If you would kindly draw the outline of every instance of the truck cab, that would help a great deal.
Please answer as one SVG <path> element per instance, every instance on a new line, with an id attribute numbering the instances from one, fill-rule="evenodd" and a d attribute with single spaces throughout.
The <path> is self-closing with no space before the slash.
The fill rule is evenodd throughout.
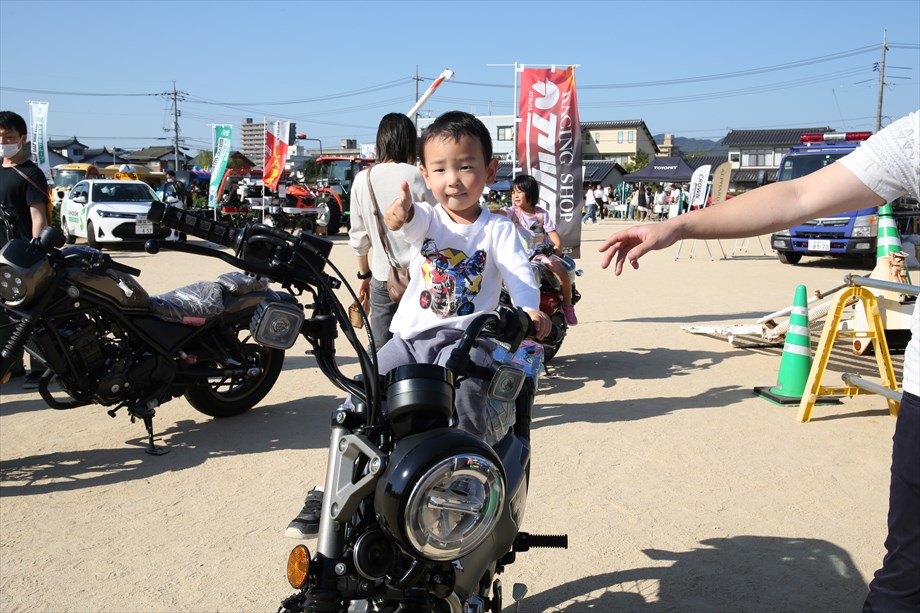
<path id="1" fill-rule="evenodd" d="M 779 260 L 785 264 L 795 265 L 805 256 L 847 256 L 859 258 L 865 264 L 871 267 L 875 262 L 878 225 L 877 206 L 834 216 L 810 220 L 783 232 L 777 232 L 771 236 L 771 245 L 776 252 Z M 828 165 L 855 150 L 860 143 L 871 136 L 871 132 L 850 132 L 844 133 L 802 134 L 802 145 L 792 147 L 782 159 L 777 177 L 777 182 L 790 180 L 807 175 Z"/>

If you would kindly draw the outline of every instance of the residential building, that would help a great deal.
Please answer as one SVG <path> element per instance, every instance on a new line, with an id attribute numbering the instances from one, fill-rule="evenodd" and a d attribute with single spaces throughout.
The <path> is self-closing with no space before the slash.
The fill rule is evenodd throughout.
<path id="1" fill-rule="evenodd" d="M 71 162 L 82 162 L 87 148 L 87 146 L 79 142 L 75 136 L 69 139 L 49 139 L 47 142 L 48 149 L 66 158 Z"/>
<path id="2" fill-rule="evenodd" d="M 730 130 L 721 143 L 728 147 L 728 158 L 732 165 L 732 174 L 729 188 L 730 192 L 740 192 L 755 188 L 764 181 L 769 182 L 775 181 L 777 171 L 783 155 L 794 145 L 801 145 L 801 134 L 834 132 L 833 128 L 825 127 L 808 128 L 757 130 Z"/>
<path id="3" fill-rule="evenodd" d="M 581 128 L 583 132 L 582 145 L 582 152 L 584 161 L 595 160 L 602 160 L 614 162 L 624 166 L 633 160 L 640 151 L 645 151 L 650 161 L 660 154 L 660 149 L 643 120 L 620 120 L 618 121 L 591 121 L 581 122 Z"/>
<path id="4" fill-rule="evenodd" d="M 125 156 L 126 152 L 117 149 L 109 150 L 105 147 L 100 148 L 90 148 L 86 149 L 81 162 L 90 163 L 100 168 L 110 165 L 123 164 L 129 162 Z"/>
<path id="5" fill-rule="evenodd" d="M 158 146 L 154 147 L 150 147 L 124 155 L 125 160 L 129 163 L 137 165 L 142 165 L 155 172 L 164 172 L 169 169 L 179 170 L 189 167 L 193 164 L 194 158 L 185 153 L 180 148 L 179 155 L 179 162 L 178 167 L 176 164 L 174 147 L 168 146 Z"/>

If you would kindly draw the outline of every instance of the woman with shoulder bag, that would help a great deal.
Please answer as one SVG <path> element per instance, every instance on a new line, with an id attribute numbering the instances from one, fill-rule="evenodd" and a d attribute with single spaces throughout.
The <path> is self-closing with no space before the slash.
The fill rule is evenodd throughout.
<path id="1" fill-rule="evenodd" d="M 410 246 L 390 233 L 383 222 L 380 206 L 387 208 L 394 198 L 401 195 L 401 182 L 407 182 L 414 201 L 436 204 L 434 196 L 427 187 L 417 165 L 417 133 L 412 121 L 402 113 L 389 113 L 382 118 L 378 128 L 376 147 L 377 164 L 358 173 L 352 184 L 349 242 L 358 259 L 359 296 L 369 294 L 371 333 L 378 351 L 391 337 L 390 324 L 398 304 L 391 299 L 386 285 L 392 269 L 405 269 L 410 259 Z M 372 249 L 373 257 L 367 256 Z"/>

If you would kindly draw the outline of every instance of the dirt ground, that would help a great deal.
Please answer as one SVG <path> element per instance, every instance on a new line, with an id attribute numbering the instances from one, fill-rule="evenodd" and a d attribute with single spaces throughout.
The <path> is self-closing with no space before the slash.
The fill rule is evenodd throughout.
<path id="1" fill-rule="evenodd" d="M 509 602 L 512 582 L 525 582 L 530 589 L 521 611 L 858 611 L 884 552 L 891 441 L 895 423 L 882 397 L 870 395 L 846 399 L 839 406 L 817 407 L 809 424 L 796 421 L 797 407 L 779 407 L 753 395 L 752 387 L 776 384 L 782 348 L 732 346 L 722 337 L 689 334 L 680 326 L 710 323 L 749 323 L 790 303 L 797 283 L 819 291 L 840 285 L 851 264 L 812 258 L 793 268 L 761 252 L 768 238 L 749 240 L 747 252 L 722 260 L 718 242 L 687 244 L 650 255 L 620 277 L 599 269 L 598 243 L 623 222 L 607 221 L 584 227 L 579 320 L 541 385 L 534 421 L 532 483 L 524 528 L 532 533 L 569 534 L 569 549 L 525 552 L 502 576 Z M 158 458 L 143 453 L 144 428 L 121 413 L 113 420 L 99 406 L 56 412 L 16 381 L 0 389 L 0 605 L 1 611 L 268 611 L 292 591 L 285 580 L 285 560 L 295 542 L 282 536 L 309 486 L 322 480 L 330 411 L 340 403 L 341 393 L 324 379 L 302 341 L 289 353 L 279 382 L 262 404 L 241 417 L 212 421 L 179 398 L 157 410 L 156 434 L 172 451 Z M 154 257 L 139 251 L 118 252 L 119 260 L 143 270 L 140 280 L 153 295 L 230 269 L 220 261 L 165 251 Z M 839 350 L 832 355 L 830 370 L 878 377 L 874 360 Z M 343 237 L 336 237 L 333 258 L 352 280 L 356 266 Z M 827 373 L 825 383 L 839 385 L 839 375 Z M 903 357 L 894 355 L 898 378 Z M 721 241 L 731 253 L 734 241 Z"/>

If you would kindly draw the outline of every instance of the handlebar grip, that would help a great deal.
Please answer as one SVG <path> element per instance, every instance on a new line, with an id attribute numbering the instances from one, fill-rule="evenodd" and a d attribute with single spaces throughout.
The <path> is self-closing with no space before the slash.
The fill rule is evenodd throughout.
<path id="1" fill-rule="evenodd" d="M 550 332 L 542 339 L 539 341 L 544 344 L 551 344 L 555 343 L 559 341 L 561 335 L 561 331 L 559 327 L 554 323 L 551 328 Z"/>
<path id="2" fill-rule="evenodd" d="M 152 202 L 147 217 L 149 221 L 155 222 L 170 228 L 232 249 L 237 252 L 241 244 L 244 231 L 223 223 L 197 216 L 186 211 L 161 202 Z"/>

